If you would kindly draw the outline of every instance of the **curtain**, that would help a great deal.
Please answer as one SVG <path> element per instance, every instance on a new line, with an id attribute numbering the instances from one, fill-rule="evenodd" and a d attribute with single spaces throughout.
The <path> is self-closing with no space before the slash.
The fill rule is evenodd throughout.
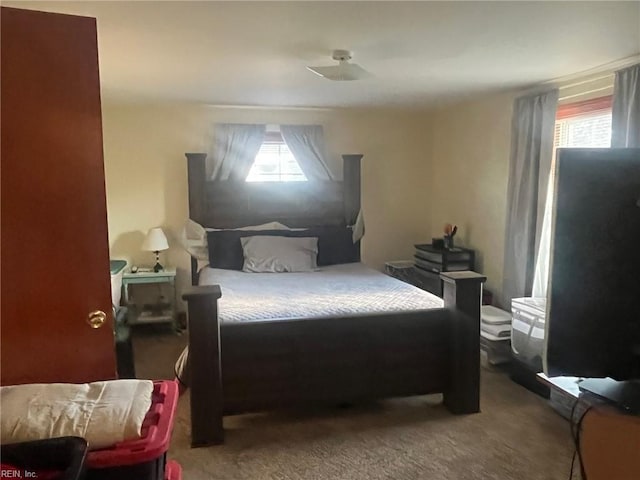
<path id="1" fill-rule="evenodd" d="M 638 64 L 616 72 L 614 86 L 612 113 L 612 147 L 640 148 L 640 64 Z"/>
<path id="2" fill-rule="evenodd" d="M 554 130 L 558 98 L 558 89 L 539 94 L 526 96 L 515 99 L 512 121 L 512 132 L 508 196 L 502 300 L 502 304 L 508 308 L 513 298 L 531 295 L 535 266 L 535 258 L 540 240 L 552 158 Z"/>
<path id="3" fill-rule="evenodd" d="M 333 177 L 325 162 L 325 152 L 323 132 L 322 126 L 316 125 L 281 125 L 280 130 L 283 138 L 308 180 L 332 180 Z"/>
<path id="4" fill-rule="evenodd" d="M 212 178 L 216 180 L 245 181 L 263 142 L 266 125 L 248 124 L 216 124 L 214 132 L 213 157 L 215 164 Z"/>
<path id="5" fill-rule="evenodd" d="M 361 208 L 357 215 L 356 220 L 352 228 L 352 240 L 354 244 L 363 238 L 365 233 L 365 229 L 364 214 Z"/>
<path id="6" fill-rule="evenodd" d="M 543 221 L 538 249 L 537 253 L 532 290 L 531 296 L 546 299 L 549 275 L 551 251 L 551 238 L 553 199 L 554 194 L 551 180 L 549 180 L 547 190 L 547 196 L 545 204 Z"/>

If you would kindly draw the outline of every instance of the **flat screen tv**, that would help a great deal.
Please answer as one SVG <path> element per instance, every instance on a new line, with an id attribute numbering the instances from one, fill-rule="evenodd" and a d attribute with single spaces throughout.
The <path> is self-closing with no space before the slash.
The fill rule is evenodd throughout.
<path id="1" fill-rule="evenodd" d="M 545 373 L 549 376 L 610 377 L 616 380 L 640 380 L 640 149 L 559 149 L 556 162 L 550 273 L 547 310 L 545 358 Z"/>

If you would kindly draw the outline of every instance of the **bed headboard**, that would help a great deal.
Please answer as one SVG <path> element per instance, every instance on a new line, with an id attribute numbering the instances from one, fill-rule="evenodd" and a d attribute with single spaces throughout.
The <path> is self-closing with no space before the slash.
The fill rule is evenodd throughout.
<path id="1" fill-rule="evenodd" d="M 352 225 L 355 221 L 360 208 L 360 162 L 363 155 L 357 154 L 343 155 L 343 181 L 320 181 L 279 183 L 259 182 L 241 182 L 208 180 L 206 176 L 206 153 L 187 153 L 189 198 L 189 214 L 191 219 L 208 228 L 233 228 L 264 223 L 272 221 L 279 221 L 291 227 L 329 226 Z"/>
<path id="2" fill-rule="evenodd" d="M 207 179 L 206 153 L 186 153 L 188 167 L 189 217 L 206 228 L 232 228 L 278 221 L 292 227 L 342 226 L 346 228 L 354 224 L 361 207 L 361 154 L 343 154 L 343 181 L 325 181 L 291 182 L 285 183 L 221 181 Z M 360 261 L 359 244 L 356 257 L 352 261 Z"/>

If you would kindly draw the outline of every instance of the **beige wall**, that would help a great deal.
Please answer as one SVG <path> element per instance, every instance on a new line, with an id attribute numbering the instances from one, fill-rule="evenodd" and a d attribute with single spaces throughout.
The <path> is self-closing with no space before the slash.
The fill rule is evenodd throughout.
<path id="1" fill-rule="evenodd" d="M 516 94 L 508 93 L 469 101 L 433 112 L 432 177 L 430 188 L 431 237 L 442 236 L 444 223 L 458 224 L 458 232 L 455 238 L 456 243 L 476 250 L 476 270 L 484 273 L 488 278 L 486 287 L 495 294 L 500 292 L 502 285 L 502 275 L 510 144 L 510 135 L 512 104 Z"/>
<path id="2" fill-rule="evenodd" d="M 486 96 L 433 110 L 418 112 L 377 109 L 277 109 L 214 107 L 191 104 L 119 105 L 106 103 L 103 108 L 105 161 L 111 257 L 126 258 L 139 265 L 152 264 L 151 254 L 140 251 L 145 232 L 153 226 L 164 226 L 172 244 L 166 263 L 177 266 L 180 287 L 188 281 L 188 257 L 177 245 L 177 235 L 187 217 L 186 162 L 184 152 L 206 151 L 214 122 L 277 123 L 318 123 L 323 125 L 332 168 L 340 172 L 340 153 L 363 153 L 363 200 L 367 233 L 363 243 L 363 261 L 376 268 L 381 268 L 385 261 L 412 258 L 414 244 L 442 236 L 442 226 L 448 222 L 458 225 L 457 243 L 477 250 L 477 270 L 487 275 L 487 288 L 499 295 L 501 291 L 509 161 L 512 103 L 518 91 Z M 609 93 L 612 81 L 610 77 L 595 83 L 586 82 L 561 90 L 561 98 L 574 101 Z"/>
<path id="3" fill-rule="evenodd" d="M 106 103 L 103 107 L 103 125 L 109 232 L 112 258 L 126 258 L 138 265 L 152 265 L 152 254 L 140 250 L 146 230 L 156 226 L 164 226 L 172 248 L 162 256 L 166 264 L 177 266 L 179 288 L 188 283 L 189 256 L 178 247 L 177 237 L 188 215 L 188 208 L 185 152 L 206 151 L 214 122 L 277 123 L 318 123 L 324 125 L 328 151 L 334 169 L 341 170 L 340 153 L 364 153 L 363 165 L 362 198 L 366 221 L 366 234 L 363 244 L 363 261 L 376 268 L 381 268 L 385 261 L 411 258 L 414 243 L 426 241 L 432 230 L 430 222 L 428 180 L 431 176 L 429 154 L 431 131 L 420 113 L 384 110 L 259 109 L 214 107 L 191 104 L 120 105 Z"/>
<path id="4" fill-rule="evenodd" d="M 458 224 L 459 230 L 455 240 L 462 245 L 475 249 L 477 253 L 476 269 L 488 277 L 486 287 L 494 293 L 494 301 L 501 296 L 502 284 L 510 152 L 512 107 L 514 99 L 524 92 L 508 92 L 473 99 L 430 112 L 429 117 L 432 128 L 431 165 L 432 179 L 429 188 L 431 236 L 442 236 L 444 223 Z M 584 78 L 560 89 L 560 103 L 569 103 L 612 94 L 613 75 L 597 75 L 592 78 Z"/>

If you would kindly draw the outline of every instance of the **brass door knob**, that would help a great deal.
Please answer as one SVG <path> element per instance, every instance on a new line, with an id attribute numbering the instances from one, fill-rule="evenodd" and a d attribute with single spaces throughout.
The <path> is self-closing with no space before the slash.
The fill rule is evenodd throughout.
<path id="1" fill-rule="evenodd" d="M 91 328 L 96 329 L 102 327 L 106 320 L 107 316 L 105 312 L 98 310 L 92 312 L 88 314 L 87 322 Z"/>

